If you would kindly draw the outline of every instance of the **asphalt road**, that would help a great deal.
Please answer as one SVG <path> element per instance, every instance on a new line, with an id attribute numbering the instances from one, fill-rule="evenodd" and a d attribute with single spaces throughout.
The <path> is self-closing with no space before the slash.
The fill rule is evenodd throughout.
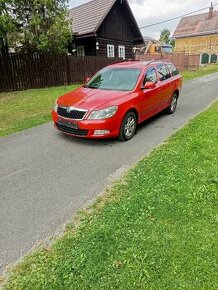
<path id="1" fill-rule="evenodd" d="M 0 139 L 0 273 L 10 263 L 14 263 L 34 247 L 45 241 L 57 231 L 67 221 L 72 218 L 81 207 L 89 203 L 126 170 L 133 164 L 144 156 L 152 149 L 161 143 L 174 132 L 185 124 L 195 115 L 207 107 L 218 95 L 218 72 L 209 76 L 202 77 L 185 83 L 176 114 L 170 116 L 162 114 L 143 124 L 139 129 L 136 136 L 131 140 L 125 143 L 114 140 L 102 140 L 96 141 L 73 138 L 64 136 L 61 132 L 56 131 L 51 123 L 37 127 Z"/>

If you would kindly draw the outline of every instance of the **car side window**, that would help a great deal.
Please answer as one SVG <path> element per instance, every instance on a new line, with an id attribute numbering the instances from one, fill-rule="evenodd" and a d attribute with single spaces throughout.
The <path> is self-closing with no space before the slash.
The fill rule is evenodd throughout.
<path id="1" fill-rule="evenodd" d="M 157 77 L 156 70 L 153 66 L 153 68 L 149 68 L 146 72 L 145 77 L 143 81 L 143 87 L 146 83 L 147 82 L 152 82 L 156 83 L 157 81 Z"/>
<path id="2" fill-rule="evenodd" d="M 159 64 L 158 67 L 158 76 L 160 80 L 161 81 L 165 80 L 171 77 L 171 76 L 168 69 L 165 64 Z"/>
<path id="3" fill-rule="evenodd" d="M 168 64 L 170 65 L 167 65 L 170 71 L 172 76 L 175 76 L 179 74 L 179 72 L 177 68 L 172 64 Z"/>

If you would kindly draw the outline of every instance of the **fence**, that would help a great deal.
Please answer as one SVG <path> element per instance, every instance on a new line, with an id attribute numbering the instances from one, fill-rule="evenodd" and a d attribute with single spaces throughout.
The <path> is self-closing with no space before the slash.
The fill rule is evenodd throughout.
<path id="1" fill-rule="evenodd" d="M 182 54 L 174 53 L 172 54 L 138 54 L 136 57 L 137 60 L 143 61 L 156 60 L 167 59 L 174 63 L 174 64 L 179 70 L 190 69 L 195 69 L 199 68 L 200 62 L 200 55 L 196 54 Z"/>
<path id="2" fill-rule="evenodd" d="M 23 90 L 33 88 L 38 88 L 70 84 L 75 83 L 82 83 L 86 78 L 91 76 L 100 69 L 109 64 L 121 60 L 119 59 L 111 59 L 100 57 L 89 56 L 81 57 L 62 55 L 40 54 L 36 53 L 34 54 L 10 54 L 4 57 L 0 57 L 0 91 L 12 91 Z"/>
<path id="3" fill-rule="evenodd" d="M 23 90 L 33 88 L 39 88 L 77 83 L 82 83 L 88 77 L 92 76 L 97 71 L 107 65 L 121 60 L 120 59 L 89 56 L 81 57 L 63 55 L 41 54 L 36 53 L 34 54 L 10 54 L 4 57 L 0 56 L 0 91 L 12 91 Z M 135 59 L 142 61 L 164 59 L 168 59 L 174 63 L 179 70 L 188 69 L 195 69 L 199 67 L 200 61 L 200 55 L 188 54 L 148 54 L 144 55 L 137 55 Z"/>

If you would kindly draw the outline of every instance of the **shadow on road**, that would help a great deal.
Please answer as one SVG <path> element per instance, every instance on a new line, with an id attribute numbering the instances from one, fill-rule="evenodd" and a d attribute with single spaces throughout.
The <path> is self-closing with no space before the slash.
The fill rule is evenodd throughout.
<path id="1" fill-rule="evenodd" d="M 112 146 L 116 144 L 122 144 L 123 142 L 115 138 L 107 139 L 89 139 L 71 136 L 70 135 L 66 135 L 63 133 L 59 131 L 57 133 L 57 138 L 62 139 L 64 143 L 65 142 L 70 142 L 75 143 L 82 146 L 96 146 L 100 147 L 105 146 Z M 160 119 L 167 116 L 163 111 L 138 125 L 136 133 L 136 135 L 140 133 L 144 130 L 145 130 L 147 126 Z"/>

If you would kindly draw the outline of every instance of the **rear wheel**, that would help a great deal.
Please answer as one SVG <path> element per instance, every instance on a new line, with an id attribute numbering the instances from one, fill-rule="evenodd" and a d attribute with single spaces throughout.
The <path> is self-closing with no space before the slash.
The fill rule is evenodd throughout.
<path id="1" fill-rule="evenodd" d="M 170 105 L 166 110 L 167 113 L 169 114 L 173 114 L 176 110 L 177 106 L 178 98 L 177 94 L 175 93 L 172 98 Z"/>
<path id="2" fill-rule="evenodd" d="M 120 131 L 118 139 L 122 141 L 127 141 L 131 139 L 134 135 L 136 130 L 137 123 L 137 119 L 135 114 L 134 112 L 130 112 L 126 114 L 122 122 L 120 129 Z"/>

